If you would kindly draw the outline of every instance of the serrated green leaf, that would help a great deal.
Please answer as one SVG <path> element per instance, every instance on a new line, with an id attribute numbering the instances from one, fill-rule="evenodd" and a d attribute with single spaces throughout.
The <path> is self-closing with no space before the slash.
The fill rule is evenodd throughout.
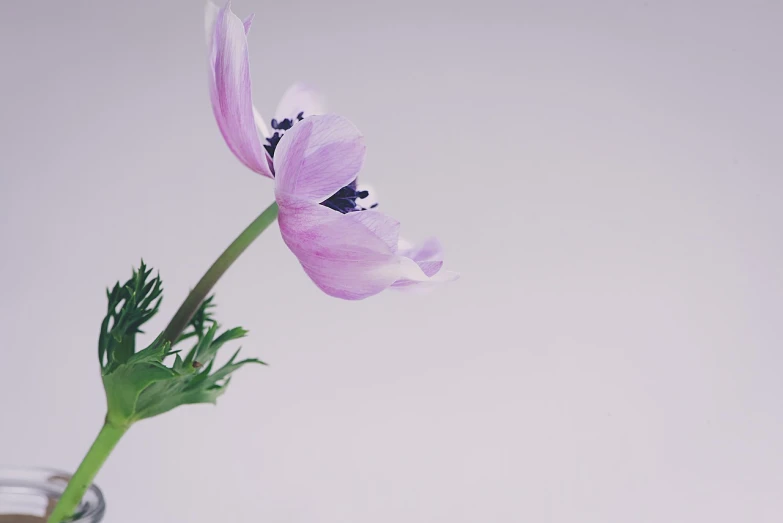
<path id="1" fill-rule="evenodd" d="M 177 354 L 172 369 L 176 372 L 181 374 L 183 372 L 184 368 L 184 364 L 182 359 L 179 354 Z"/>
<path id="2" fill-rule="evenodd" d="M 219 327 L 217 323 L 213 323 L 203 336 L 201 336 L 196 344 L 188 354 L 185 361 L 186 365 L 192 365 L 197 364 L 202 366 L 208 363 L 212 359 L 207 357 L 211 350 L 211 346 L 215 335 Z"/>
<path id="3" fill-rule="evenodd" d="M 152 383 L 142 391 L 138 398 L 134 420 L 150 418 L 167 412 L 181 405 L 203 403 L 215 403 L 218 397 L 224 393 L 230 381 L 231 374 L 248 363 L 261 363 L 256 359 L 247 359 L 242 361 L 228 364 L 210 375 L 211 365 L 205 367 L 204 372 L 177 376 Z"/>
<path id="4" fill-rule="evenodd" d="M 167 412 L 180 405 L 199 403 L 215 403 L 218 397 L 224 393 L 234 372 L 250 363 L 264 363 L 256 359 L 237 360 L 238 351 L 219 369 L 215 370 L 215 360 L 221 348 L 229 342 L 246 336 L 247 331 L 240 326 L 222 331 L 213 314 L 214 305 L 213 296 L 207 297 L 189 323 L 189 329 L 172 344 L 164 341 L 163 334 L 142 350 L 136 351 L 136 335 L 142 332 L 142 326 L 158 312 L 162 298 L 162 285 L 159 275 L 151 277 L 153 270 L 143 262 L 123 286 L 118 282 L 107 290 L 107 313 L 102 323 L 99 341 L 99 353 L 108 408 L 107 418 L 119 426 L 126 426 L 134 422 Z M 193 345 L 184 357 L 173 346 L 189 339 L 194 339 Z M 166 363 L 168 356 L 175 356 L 170 367 Z"/>
<path id="5" fill-rule="evenodd" d="M 127 363 L 131 364 L 142 363 L 161 363 L 170 353 L 170 343 L 159 337 L 151 344 L 146 348 L 130 356 Z"/>
<path id="6" fill-rule="evenodd" d="M 234 372 L 245 365 L 250 364 L 258 364 L 265 365 L 262 361 L 254 358 L 250 358 L 234 363 L 228 363 L 216 371 L 205 380 L 205 383 L 212 386 L 219 385 L 220 381 L 229 377 Z"/>
<path id="7" fill-rule="evenodd" d="M 107 313 L 101 325 L 98 350 L 101 367 L 105 370 L 127 362 L 136 351 L 135 343 L 136 335 L 141 332 L 141 326 L 148 321 L 158 312 L 162 297 L 162 282 L 159 275 L 149 280 L 152 270 L 142 262 L 138 270 L 134 270 L 130 279 L 122 286 L 118 281 L 111 290 L 107 288 Z"/>

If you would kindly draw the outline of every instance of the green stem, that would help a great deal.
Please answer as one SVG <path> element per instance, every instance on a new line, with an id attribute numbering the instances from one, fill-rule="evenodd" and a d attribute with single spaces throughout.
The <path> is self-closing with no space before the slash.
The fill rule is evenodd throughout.
<path id="1" fill-rule="evenodd" d="M 179 337 L 187 326 L 189 321 L 220 278 L 234 262 L 265 229 L 274 222 L 278 214 L 278 207 L 276 201 L 266 209 L 238 236 L 212 265 L 193 289 L 182 304 L 163 333 L 163 338 L 173 344 Z"/>
<path id="2" fill-rule="evenodd" d="M 97 473 L 128 428 L 129 427 L 118 427 L 106 421 L 96 439 L 78 469 L 72 477 L 49 518 L 47 523 L 60 523 L 74 514 L 87 490 L 92 484 Z"/>

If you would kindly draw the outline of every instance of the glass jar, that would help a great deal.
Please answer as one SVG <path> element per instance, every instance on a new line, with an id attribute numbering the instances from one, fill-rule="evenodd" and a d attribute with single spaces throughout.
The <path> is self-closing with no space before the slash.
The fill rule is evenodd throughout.
<path id="1" fill-rule="evenodd" d="M 28 468 L 0 468 L 0 523 L 45 523 L 46 519 L 64 490 L 69 478 L 67 474 L 56 470 Z M 70 523 L 100 523 L 103 519 L 105 511 L 105 502 L 102 492 L 93 484 L 88 490 Z"/>

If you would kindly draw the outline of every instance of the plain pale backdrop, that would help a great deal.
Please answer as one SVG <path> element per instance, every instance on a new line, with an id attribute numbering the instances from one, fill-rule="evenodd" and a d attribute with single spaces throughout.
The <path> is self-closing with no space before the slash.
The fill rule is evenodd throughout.
<path id="1" fill-rule="evenodd" d="M 107 523 L 431 523 L 780 522 L 783 518 L 783 321 L 783 206 L 782 4 L 775 1 L 396 1 L 392 2 L 235 0 L 237 14 L 257 13 L 250 40 L 255 99 L 268 117 L 288 84 L 300 79 L 321 87 L 332 110 L 351 118 L 367 136 L 368 158 L 361 178 L 375 187 L 383 210 L 402 220 L 404 236 L 415 241 L 436 233 L 447 247 L 447 267 L 462 272 L 462 280 L 424 297 L 387 293 L 359 303 L 337 302 L 316 290 L 272 227 L 216 287 L 219 319 L 251 330 L 244 350 L 272 365 L 240 372 L 217 407 L 186 407 L 133 428 L 98 477 L 110 504 Z M 74 469 L 101 424 L 104 407 L 95 350 L 106 285 L 126 276 L 140 257 L 161 271 L 166 287 L 165 305 L 150 330 L 160 329 L 212 260 L 272 199 L 272 184 L 240 166 L 220 138 L 209 104 L 201 0 L 15 1 L 0 2 L 0 250 L 0 463 Z"/>

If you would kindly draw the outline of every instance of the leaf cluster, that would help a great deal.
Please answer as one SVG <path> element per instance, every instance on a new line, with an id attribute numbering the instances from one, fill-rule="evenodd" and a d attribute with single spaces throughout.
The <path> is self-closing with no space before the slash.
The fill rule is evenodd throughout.
<path id="1" fill-rule="evenodd" d="M 108 310 L 102 325 L 99 340 L 99 356 L 108 409 L 107 419 L 118 426 L 128 426 L 134 422 L 158 415 L 184 404 L 214 403 L 225 391 L 234 372 L 246 364 L 263 362 L 256 359 L 238 359 L 239 350 L 222 366 L 215 366 L 215 359 L 224 344 L 246 337 L 247 331 L 240 327 L 222 330 L 214 317 L 214 301 L 212 296 L 205 300 L 193 316 L 184 332 L 173 345 L 160 335 L 146 348 L 136 351 L 136 335 L 142 332 L 141 327 L 157 313 L 162 299 L 162 283 L 158 275 L 152 277 L 152 272 L 143 262 L 124 285 L 117 284 L 107 292 Z M 193 342 L 183 359 L 181 350 L 174 348 L 189 340 Z"/>

